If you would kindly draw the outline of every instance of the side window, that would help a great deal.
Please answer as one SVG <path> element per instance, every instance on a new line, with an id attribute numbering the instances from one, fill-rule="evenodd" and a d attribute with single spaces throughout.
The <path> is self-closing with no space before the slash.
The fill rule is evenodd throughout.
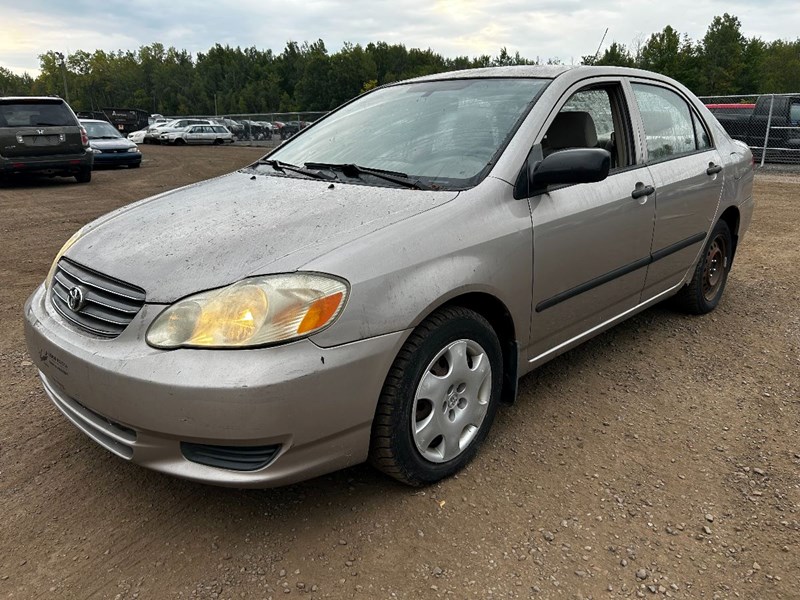
<path id="1" fill-rule="evenodd" d="M 692 111 L 692 116 L 695 130 L 696 140 L 696 145 L 699 150 L 710 148 L 712 145 L 710 141 L 710 137 L 707 130 L 698 116 Z"/>
<path id="2" fill-rule="evenodd" d="M 608 150 L 612 158 L 611 169 L 632 165 L 632 160 L 627 152 L 630 128 L 626 110 L 622 106 L 623 95 L 619 86 L 613 84 L 583 89 L 573 94 L 562 107 L 551 124 L 542 142 L 542 151 L 544 156 L 569 148 L 599 148 Z"/>
<path id="3" fill-rule="evenodd" d="M 668 159 L 683 154 L 694 152 L 697 148 L 692 114 L 687 103 L 677 94 L 665 88 L 633 82 L 632 86 L 639 108 L 644 127 L 649 161 L 654 162 Z"/>

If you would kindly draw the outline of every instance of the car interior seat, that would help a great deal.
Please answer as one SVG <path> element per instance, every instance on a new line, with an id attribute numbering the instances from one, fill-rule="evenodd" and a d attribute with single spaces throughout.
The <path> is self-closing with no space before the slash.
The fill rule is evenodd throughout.
<path id="1" fill-rule="evenodd" d="M 593 118 L 588 112 L 582 111 L 559 112 L 548 130 L 542 145 L 544 157 L 556 151 L 571 148 L 596 148 L 598 141 L 596 128 Z"/>

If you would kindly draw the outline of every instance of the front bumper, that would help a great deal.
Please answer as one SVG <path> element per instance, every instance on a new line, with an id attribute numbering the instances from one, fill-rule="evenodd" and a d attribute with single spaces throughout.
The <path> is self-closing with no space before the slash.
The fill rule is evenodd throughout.
<path id="1" fill-rule="evenodd" d="M 142 156 L 140 152 L 103 152 L 94 154 L 94 166 L 120 166 L 141 164 Z"/>
<path id="2" fill-rule="evenodd" d="M 238 487 L 267 487 L 292 483 L 362 462 L 367 458 L 372 419 L 384 379 L 408 332 L 398 332 L 331 348 L 322 348 L 307 339 L 276 347 L 245 350 L 159 350 L 148 347 L 143 339 L 148 326 L 164 306 L 146 305 L 120 336 L 112 340 L 94 339 L 76 331 L 53 310 L 41 285 L 25 303 L 25 332 L 29 353 L 42 375 L 45 391 L 58 408 L 81 430 L 118 456 L 152 469 L 199 482 Z M 181 449 L 181 442 L 225 446 L 280 446 L 280 450 L 267 466 L 251 472 L 207 466 L 187 459 Z"/>

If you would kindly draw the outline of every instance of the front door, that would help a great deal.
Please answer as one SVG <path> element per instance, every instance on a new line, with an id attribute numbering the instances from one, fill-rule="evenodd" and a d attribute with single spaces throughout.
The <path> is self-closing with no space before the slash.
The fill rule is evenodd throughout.
<path id="1" fill-rule="evenodd" d="M 612 168 L 608 178 L 598 183 L 575 185 L 552 189 L 530 199 L 534 232 L 533 262 L 534 266 L 530 358 L 531 363 L 543 360 L 562 345 L 630 309 L 638 304 L 645 280 L 650 251 L 655 209 L 650 194 L 653 182 L 649 171 L 637 158 L 627 102 L 619 82 L 607 81 L 576 90 L 553 119 L 541 143 L 543 155 L 571 147 L 598 147 L 607 149 L 612 155 Z M 561 125 L 572 127 L 573 131 L 557 130 Z M 561 113 L 577 113 L 565 117 Z"/>

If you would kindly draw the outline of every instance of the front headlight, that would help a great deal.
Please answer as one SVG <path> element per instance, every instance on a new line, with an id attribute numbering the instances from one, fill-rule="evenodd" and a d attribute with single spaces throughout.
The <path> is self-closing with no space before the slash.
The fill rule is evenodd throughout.
<path id="1" fill-rule="evenodd" d="M 146 337 L 147 344 L 157 348 L 170 349 L 182 347 L 212 347 L 217 348 L 252 347 L 287 341 L 310 335 L 331 324 L 341 312 L 346 300 L 348 288 L 344 282 L 329 276 L 301 273 L 256 277 L 243 280 L 227 287 L 194 295 L 177 302 L 160 314 L 149 327 Z"/>
<path id="2" fill-rule="evenodd" d="M 85 225 L 71 236 L 60 249 L 53 261 L 45 281 L 45 288 L 49 290 L 56 268 L 58 262 L 61 258 L 69 249 L 73 245 L 84 235 L 86 229 Z"/>

